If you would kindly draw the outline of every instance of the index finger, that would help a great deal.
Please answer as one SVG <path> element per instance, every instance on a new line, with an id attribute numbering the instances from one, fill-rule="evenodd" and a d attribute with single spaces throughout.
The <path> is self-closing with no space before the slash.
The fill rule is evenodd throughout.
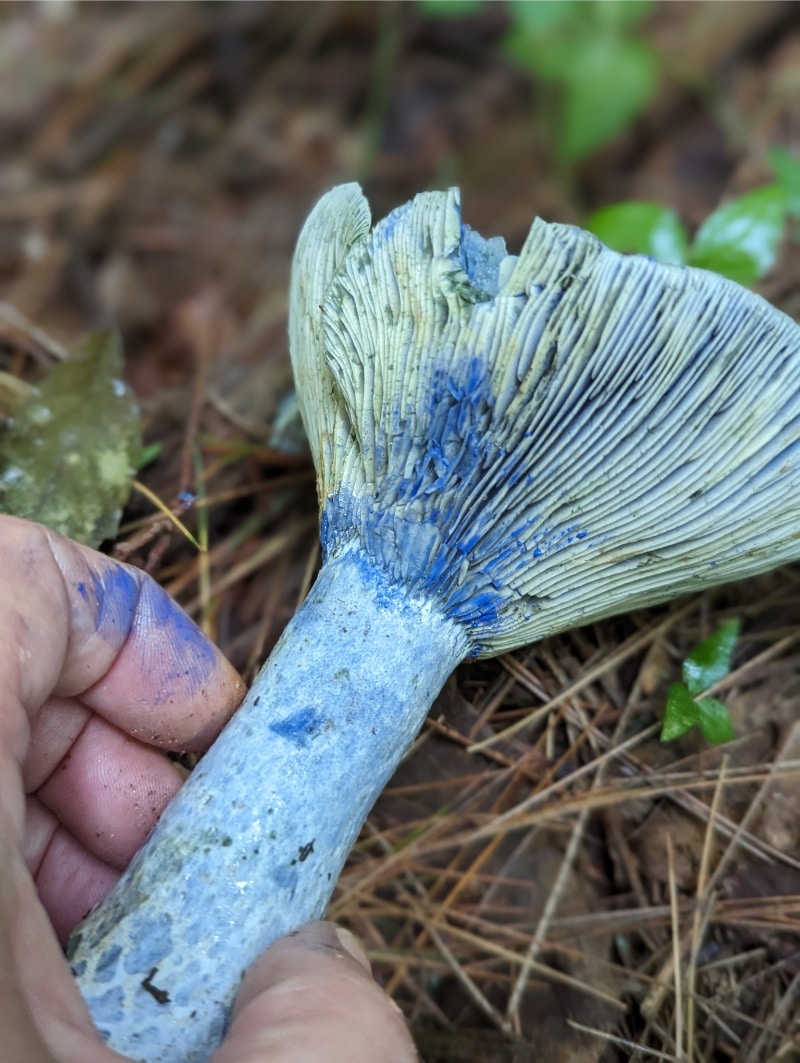
<path id="1" fill-rule="evenodd" d="M 0 606 L 0 632 L 5 632 L 5 651 L 0 658 L 0 682 L 8 695 L 16 698 L 29 715 L 35 713 L 51 694 L 76 698 L 122 730 L 147 743 L 175 749 L 203 748 L 213 739 L 241 699 L 245 687 L 235 670 L 178 606 L 147 574 L 72 542 L 39 525 L 9 517 L 0 517 L 0 572 L 4 573 L 4 592 Z"/>

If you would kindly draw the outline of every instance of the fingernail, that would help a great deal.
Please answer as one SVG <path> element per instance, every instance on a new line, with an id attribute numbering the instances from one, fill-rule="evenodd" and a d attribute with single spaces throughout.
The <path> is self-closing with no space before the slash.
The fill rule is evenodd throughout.
<path id="1" fill-rule="evenodd" d="M 371 974 L 371 966 L 364 948 L 351 932 L 332 923 L 320 921 L 303 926 L 288 936 L 296 940 L 300 939 L 303 945 L 316 951 L 333 952 L 341 958 L 349 957 L 357 962 L 362 968 Z"/>
<path id="2" fill-rule="evenodd" d="M 342 948 L 368 972 L 371 973 L 371 965 L 369 959 L 362 943 L 348 930 L 342 927 L 335 926 L 336 935 Z"/>

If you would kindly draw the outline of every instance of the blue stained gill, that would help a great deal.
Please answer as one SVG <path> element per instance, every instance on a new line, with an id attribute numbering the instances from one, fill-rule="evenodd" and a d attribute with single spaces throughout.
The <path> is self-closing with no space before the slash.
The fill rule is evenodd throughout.
<path id="1" fill-rule="evenodd" d="M 616 254 L 579 229 L 536 221 L 518 258 L 506 255 L 502 240 L 485 240 L 462 224 L 457 191 L 422 194 L 368 232 L 363 201 L 352 186 L 331 193 L 331 203 L 346 202 L 354 220 L 341 221 L 341 257 L 326 256 L 318 290 L 294 289 L 292 350 L 302 410 L 319 474 L 322 542 L 328 559 L 355 541 L 392 578 L 433 597 L 471 633 L 473 654 L 490 655 L 589 620 L 668 599 L 793 558 L 798 550 L 793 514 L 800 505 L 800 343 L 796 324 L 753 294 L 710 273 Z M 338 217 L 325 218 L 324 200 L 299 246 L 297 262 L 312 269 L 317 251 L 310 236 Z"/>
<path id="2" fill-rule="evenodd" d="M 502 433 L 493 423 L 495 401 L 487 361 L 475 355 L 457 364 L 432 362 L 428 402 L 422 419 L 396 405 L 382 417 L 404 443 L 378 442 L 386 469 L 371 491 L 357 494 L 345 488 L 326 502 L 321 515 L 321 538 L 326 559 L 355 539 L 365 545 L 367 555 L 380 561 L 381 568 L 415 592 L 432 595 L 442 602 L 448 615 L 468 627 L 478 644 L 504 626 L 531 615 L 541 607 L 537 596 L 517 591 L 512 572 L 530 564 L 530 559 L 546 556 L 587 535 L 574 524 L 548 529 L 534 506 L 519 516 L 516 527 L 498 520 L 487 495 L 486 504 L 470 510 L 465 520 L 465 507 L 482 482 L 505 463 L 513 467 L 513 456 L 505 452 Z M 421 420 L 425 426 L 425 434 L 419 434 Z"/>

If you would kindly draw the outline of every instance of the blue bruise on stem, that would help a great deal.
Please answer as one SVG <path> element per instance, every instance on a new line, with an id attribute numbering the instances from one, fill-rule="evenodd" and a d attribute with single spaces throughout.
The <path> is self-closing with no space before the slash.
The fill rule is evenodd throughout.
<path id="1" fill-rule="evenodd" d="M 109 948 L 100 956 L 95 969 L 95 976 L 97 981 L 101 984 L 104 982 L 109 982 L 114 979 L 117 965 L 122 955 L 122 949 L 121 945 L 114 945 Z"/>
<path id="2" fill-rule="evenodd" d="M 269 729 L 273 733 L 291 742 L 299 747 L 307 747 L 314 738 L 330 724 L 310 708 L 304 708 L 283 719 L 270 723 Z"/>

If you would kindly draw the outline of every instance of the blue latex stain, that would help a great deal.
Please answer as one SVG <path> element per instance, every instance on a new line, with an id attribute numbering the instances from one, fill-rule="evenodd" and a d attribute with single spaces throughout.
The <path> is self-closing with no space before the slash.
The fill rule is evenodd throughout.
<path id="1" fill-rule="evenodd" d="M 138 920 L 139 929 L 134 945 L 130 947 L 123 960 L 123 968 L 126 973 L 136 975 L 143 971 L 143 978 L 151 968 L 158 966 L 173 949 L 172 934 L 172 918 L 168 913 L 149 911 L 147 917 Z"/>
<path id="2" fill-rule="evenodd" d="M 324 720 L 317 715 L 312 709 L 307 708 L 298 711 L 286 718 L 270 724 L 269 729 L 274 733 L 301 748 L 306 748 L 324 727 Z"/>
<path id="3" fill-rule="evenodd" d="M 124 995 L 122 987 L 117 986 L 108 990 L 91 1001 L 91 1009 L 92 1017 L 96 1025 L 101 1029 L 107 1024 L 110 1029 L 114 1029 L 119 1025 L 124 1013 Z"/>
<path id="4" fill-rule="evenodd" d="M 477 288 L 483 290 L 491 297 L 497 295 L 499 288 L 498 278 L 500 265 L 507 253 L 504 241 L 499 237 L 488 241 L 467 225 L 462 225 L 460 247 L 462 269 Z"/>
<path id="5" fill-rule="evenodd" d="M 345 487 L 323 505 L 320 532 L 325 559 L 358 542 L 367 568 L 384 574 L 379 592 L 389 598 L 395 585 L 438 599 L 448 614 L 470 630 L 474 647 L 542 608 L 542 601 L 519 590 L 520 576 L 536 562 L 564 549 L 590 549 L 589 532 L 573 519 L 568 525 L 545 526 L 536 503 L 536 475 L 545 483 L 550 470 L 536 468 L 536 427 L 517 434 L 507 418 L 509 380 L 499 381 L 506 391 L 500 404 L 493 390 L 490 359 L 481 350 L 471 350 L 458 357 L 444 349 L 427 372 L 419 408 L 409 408 L 407 397 L 385 405 L 377 417 L 373 439 L 360 442 L 376 473 L 369 492 L 355 496 Z M 507 254 L 502 240 L 486 241 L 467 226 L 461 226 L 459 243 L 449 251 L 454 276 L 464 273 L 476 289 L 474 302 L 498 295 L 500 269 Z M 520 382 L 531 370 L 545 376 L 557 368 L 558 348 L 540 351 L 538 340 L 565 296 L 561 287 L 543 299 L 543 285 L 532 284 L 520 303 L 538 297 L 536 328 L 529 331 L 515 371 Z M 397 209 L 374 228 L 367 254 L 391 241 L 398 225 L 412 225 L 413 202 Z M 420 254 L 431 254 L 430 234 L 420 225 Z M 493 509 L 492 498 L 502 491 L 503 505 Z M 302 728 L 294 724 L 292 740 L 302 740 Z"/>
<path id="6" fill-rule="evenodd" d="M 413 200 L 398 207 L 378 223 L 374 227 L 370 241 L 370 248 L 374 248 L 391 239 L 399 222 L 405 218 L 409 213 L 413 206 Z"/>
<path id="7" fill-rule="evenodd" d="M 119 945 L 115 945 L 110 948 L 99 958 L 95 967 L 94 976 L 95 981 L 102 984 L 109 982 L 114 978 L 117 964 L 123 949 Z"/>
<path id="8" fill-rule="evenodd" d="M 175 659 L 179 666 L 172 672 L 163 674 L 164 681 L 184 679 L 192 686 L 199 687 L 207 680 L 218 662 L 214 647 L 166 592 L 154 582 L 148 581 L 142 587 L 142 607 L 149 623 L 159 630 L 163 637 L 177 648 Z"/>
<path id="9" fill-rule="evenodd" d="M 112 640 L 120 634 L 125 635 L 129 631 L 135 614 L 139 596 L 140 582 L 132 571 L 120 565 L 109 565 L 97 573 L 92 573 L 88 581 L 76 583 L 75 589 L 93 612 L 95 631 L 101 634 L 107 633 Z"/>
<path id="10" fill-rule="evenodd" d="M 487 360 L 476 353 L 457 362 L 445 357 L 431 368 L 425 409 L 408 411 L 397 404 L 384 412 L 376 427 L 375 452 L 385 456 L 384 471 L 371 494 L 356 497 L 345 488 L 326 501 L 321 518 L 321 538 L 326 559 L 354 541 L 360 541 L 369 564 L 388 576 L 381 593 L 390 595 L 393 582 L 437 599 L 448 614 L 470 630 L 474 646 L 517 622 L 521 611 L 527 617 L 542 607 L 539 599 L 528 599 L 516 586 L 516 574 L 529 571 L 532 562 L 579 542 L 589 534 L 574 521 L 562 527 L 544 527 L 535 502 L 531 444 L 523 448 L 503 435 L 507 430 L 503 415 L 493 422 L 496 403 Z M 516 488 L 516 494 L 526 501 L 513 525 L 507 516 L 516 506 L 508 502 L 497 512 L 489 500 L 498 488 Z M 401 446 L 393 455 L 394 440 L 413 437 L 414 447 Z"/>
<path id="11" fill-rule="evenodd" d="M 299 874 L 298 867 L 295 863 L 294 865 L 279 865 L 274 868 L 272 874 L 272 879 L 277 887 L 291 898 L 296 891 L 299 881 Z"/>
<path id="12" fill-rule="evenodd" d="M 428 407 L 424 414 L 425 436 L 420 442 L 420 452 L 408 477 L 399 478 L 393 482 L 395 498 L 408 501 L 423 495 L 438 494 L 448 489 L 468 487 L 473 481 L 475 473 L 482 467 L 491 448 L 488 432 L 494 399 L 489 389 L 486 364 L 476 356 L 460 368 L 458 376 L 451 368 L 433 369 Z M 399 420 L 399 411 L 395 411 L 393 420 Z"/>

